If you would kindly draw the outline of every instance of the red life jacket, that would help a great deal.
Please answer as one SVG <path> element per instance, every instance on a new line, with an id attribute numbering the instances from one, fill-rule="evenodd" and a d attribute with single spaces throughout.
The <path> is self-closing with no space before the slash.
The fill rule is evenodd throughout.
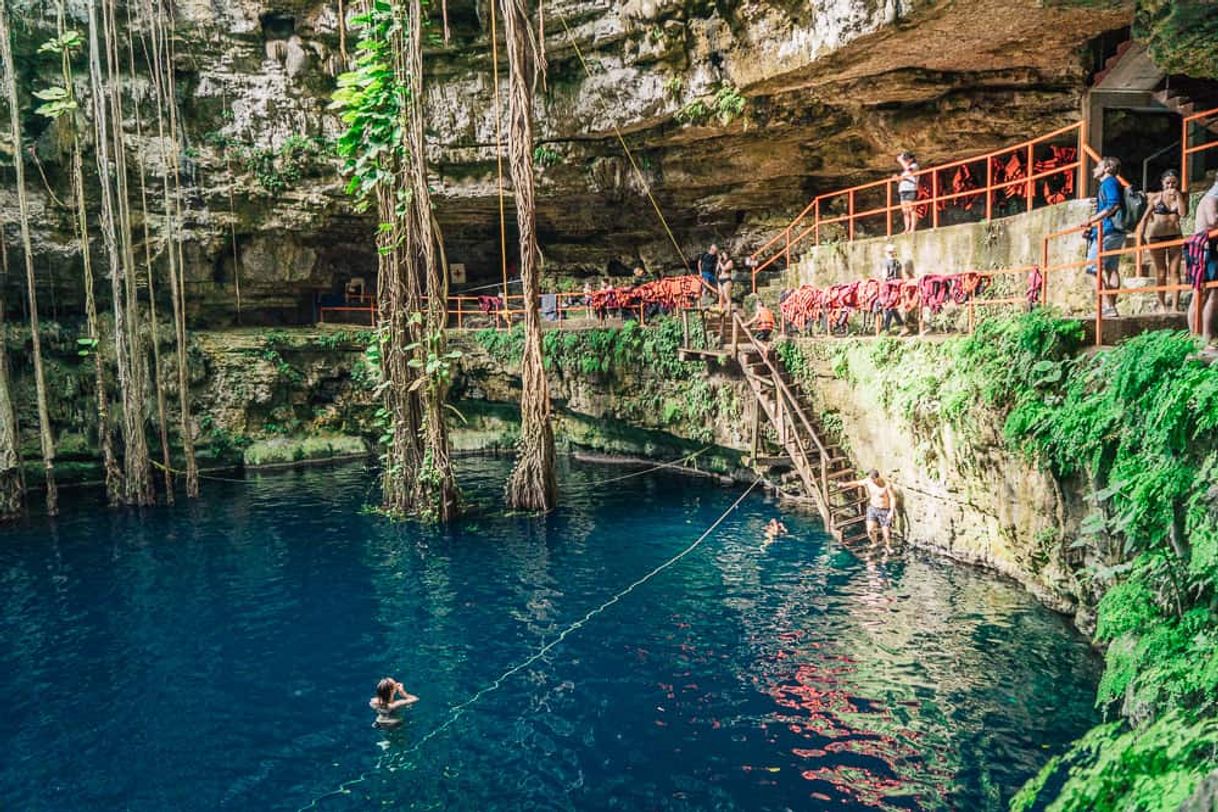
<path id="1" fill-rule="evenodd" d="M 1029 307 L 1033 307 L 1039 302 L 1044 285 L 1044 277 L 1038 265 L 1033 267 L 1028 273 L 1027 282 L 1026 300 Z"/>

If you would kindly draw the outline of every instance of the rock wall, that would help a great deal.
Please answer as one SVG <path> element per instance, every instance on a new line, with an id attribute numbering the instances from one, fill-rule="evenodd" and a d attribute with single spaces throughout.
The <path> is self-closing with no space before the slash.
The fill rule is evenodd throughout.
<path id="1" fill-rule="evenodd" d="M 1076 537 L 1080 521 L 1089 512 L 1082 487 L 1072 482 L 1062 483 L 1005 448 L 1001 436 L 1001 416 L 977 403 L 969 412 L 968 431 L 960 430 L 933 408 L 913 415 L 900 411 L 883 382 L 892 378 L 879 372 L 880 359 L 892 347 L 870 339 L 796 340 L 810 364 L 802 386 L 819 409 L 830 415 L 826 425 L 837 426 L 853 461 L 863 470 L 875 468 L 892 478 L 898 497 L 898 526 L 909 543 L 1010 576 L 1057 610 L 1073 614 L 1084 629 L 1091 625 L 1090 601 L 1076 576 L 1068 540 Z M 910 358 L 935 345 L 934 338 L 912 347 Z M 920 377 L 916 365 L 900 373 L 915 381 Z"/>
<path id="2" fill-rule="evenodd" d="M 803 5 L 773 0 L 630 0 L 621 4 L 568 0 L 546 7 L 545 44 L 549 67 L 536 101 L 538 147 L 546 151 L 538 171 L 538 227 L 550 272 L 603 274 L 639 260 L 661 269 L 681 262 L 643 193 L 652 190 L 684 254 L 713 241 L 744 251 L 816 192 L 889 171 L 893 151 L 912 146 L 928 161 L 1018 140 L 1076 118 L 1087 73 L 1086 45 L 1097 33 L 1129 24 L 1131 2 L 1089 5 L 995 0 L 825 0 Z M 372 220 L 344 199 L 331 146 L 341 127 L 326 103 L 357 35 L 342 26 L 335 4 L 298 0 L 269 6 L 259 0 L 176 2 L 176 86 L 185 128 L 186 268 L 191 315 L 197 325 L 300 323 L 312 320 L 315 295 L 339 290 L 343 279 L 373 272 Z M 478 2 L 448 3 L 450 39 L 429 48 L 428 141 L 435 194 L 452 261 L 467 264 L 471 286 L 498 278 L 496 140 L 486 5 Z M 72 247 L 70 215 L 40 182 L 30 182 L 42 300 L 55 310 L 79 312 L 78 260 Z M 21 0 L 14 7 L 22 97 L 53 82 L 58 63 L 36 50 L 54 31 L 52 7 Z M 66 199 L 66 127 L 88 128 L 84 112 L 50 123 L 31 113 L 25 123 L 48 187 Z M 141 168 L 154 181 L 150 201 L 157 208 L 158 157 L 169 146 L 148 132 L 151 118 L 140 68 L 127 111 L 132 173 Z M 10 246 L 16 244 L 11 181 L 0 189 Z M 68 4 L 69 25 L 84 30 L 83 7 Z M 161 217 L 149 219 L 155 255 L 160 255 Z M 637 158 L 637 172 L 620 150 L 619 131 Z M 145 123 L 137 135 L 136 109 Z"/>
<path id="3" fill-rule="evenodd" d="M 200 464 L 205 467 L 291 463 L 352 452 L 351 438 L 360 438 L 370 451 L 383 431 L 377 425 L 376 375 L 365 363 L 364 350 L 372 338 L 365 330 L 244 330 L 193 333 L 189 354 L 192 409 Z M 620 359 L 606 369 L 585 371 L 578 352 L 559 354 L 548 375 L 557 416 L 556 435 L 563 448 L 669 460 L 707 448 L 697 459 L 703 467 L 726 474 L 737 468 L 753 406 L 739 381 L 717 374 L 707 375 L 703 364 L 670 365 L 666 376 L 653 373 L 660 351 L 655 349 Z M 450 417 L 456 450 L 512 450 L 518 431 L 519 369 L 510 352 L 489 350 L 473 333 L 453 339 L 452 346 L 463 353 L 455 372 L 452 396 L 457 412 Z M 77 334 L 52 324 L 46 343 L 52 421 L 57 442 L 59 478 L 66 483 L 98 478 L 96 413 L 90 359 L 77 355 Z M 27 356 L 14 353 L 13 380 L 23 451 L 31 484 L 39 482 L 39 451 L 32 371 Z M 171 455 L 178 460 L 176 389 L 168 388 Z M 113 364 L 103 343 L 102 363 Z M 150 427 L 150 443 L 159 448 L 154 428 Z M 172 388 L 176 379 L 171 365 L 167 377 Z M 155 406 L 150 397 L 149 412 L 155 420 Z M 18 335 L 8 346 L 21 348 Z"/>

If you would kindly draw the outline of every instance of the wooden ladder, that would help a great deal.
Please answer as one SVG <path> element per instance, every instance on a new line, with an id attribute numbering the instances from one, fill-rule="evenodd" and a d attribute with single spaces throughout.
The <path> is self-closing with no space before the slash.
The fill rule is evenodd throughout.
<path id="1" fill-rule="evenodd" d="M 841 485 L 856 478 L 856 469 L 842 448 L 828 439 L 816 416 L 795 393 L 798 388 L 778 357 L 746 327 L 737 313 L 725 316 L 717 311 L 697 311 L 700 317 L 700 335 L 706 348 L 686 352 L 686 358 L 732 359 L 737 363 L 757 404 L 752 436 L 752 461 L 766 460 L 769 464 L 786 463 L 794 470 L 804 495 L 815 505 L 830 533 L 840 541 L 851 542 L 867 539 L 865 520 L 866 494 L 862 487 Z M 782 454 L 762 456 L 760 423 L 763 414 L 774 431 Z M 686 329 L 687 338 L 695 331 Z"/>

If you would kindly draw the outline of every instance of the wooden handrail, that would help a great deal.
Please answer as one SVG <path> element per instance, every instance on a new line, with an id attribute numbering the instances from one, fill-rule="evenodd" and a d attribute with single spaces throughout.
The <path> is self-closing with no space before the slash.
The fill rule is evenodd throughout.
<path id="1" fill-rule="evenodd" d="M 787 402 L 787 410 L 798 418 L 816 446 L 821 461 L 820 498 L 827 520 L 829 511 L 828 486 L 825 465 L 828 451 L 826 447 L 804 413 L 793 393 L 782 379 L 780 371 L 769 357 L 769 349 L 758 340 L 740 318 L 739 314 L 733 312 L 733 330 L 741 332 L 760 357 L 770 373 L 777 393 Z M 798 431 L 796 437 L 798 441 Z"/>

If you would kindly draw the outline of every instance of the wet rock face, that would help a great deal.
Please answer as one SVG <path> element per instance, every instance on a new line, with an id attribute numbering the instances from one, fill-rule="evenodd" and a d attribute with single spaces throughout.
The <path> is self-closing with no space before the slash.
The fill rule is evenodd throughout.
<path id="1" fill-rule="evenodd" d="M 745 252 L 822 190 L 888 173 L 896 150 L 913 147 L 927 161 L 1017 140 L 1076 117 L 1085 76 L 1078 53 L 1089 37 L 1130 23 L 1132 3 L 1087 6 L 1026 0 L 955 3 L 931 0 L 736 0 L 628 0 L 621 4 L 570 0 L 545 6 L 544 38 L 548 69 L 536 97 L 539 229 L 548 270 L 563 273 L 601 273 L 617 262 L 670 269 L 711 240 Z M 342 126 L 327 105 L 335 79 L 358 36 L 341 29 L 337 5 L 299 0 L 184 0 L 177 4 L 177 87 L 185 128 L 187 276 L 194 322 L 215 325 L 233 322 L 239 285 L 244 323 L 289 323 L 311 318 L 316 294 L 340 291 L 343 278 L 374 273 L 373 218 L 355 213 L 344 195 L 331 145 Z M 437 18 L 428 61 L 428 152 L 450 261 L 466 263 L 471 285 L 499 277 L 497 139 L 486 4 L 450 1 L 448 45 Z M 68 309 L 80 298 L 70 216 L 33 183 L 37 252 L 45 283 Z M 18 48 L 25 94 L 52 81 L 57 65 L 35 51 L 54 32 L 53 8 L 22 2 Z M 151 127 L 155 112 L 146 101 L 126 113 L 133 171 L 143 163 L 153 209 L 159 206 L 160 157 L 165 145 Z M 27 125 L 50 184 L 66 198 L 66 118 L 53 126 L 30 115 Z M 506 190 L 509 256 L 515 252 L 511 189 Z M 0 209 L 11 224 L 12 182 L 0 191 Z M 68 4 L 69 24 L 83 30 L 84 6 Z M 674 247 L 648 198 L 650 190 L 678 246 Z M 147 222 L 155 245 L 163 219 L 154 213 Z M 504 105 L 506 61 L 500 53 L 500 103 Z M 633 163 L 623 153 L 619 132 L 633 153 Z"/>

